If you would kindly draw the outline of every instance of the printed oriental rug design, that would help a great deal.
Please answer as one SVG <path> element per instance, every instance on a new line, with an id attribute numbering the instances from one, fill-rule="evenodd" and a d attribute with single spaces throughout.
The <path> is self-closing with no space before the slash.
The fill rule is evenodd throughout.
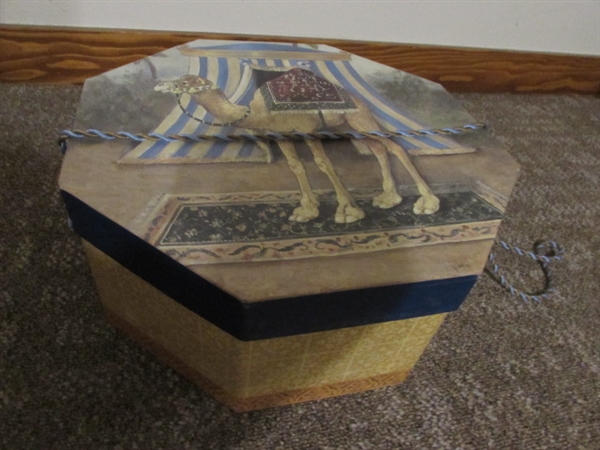
<path id="1" fill-rule="evenodd" d="M 338 88 L 332 83 L 306 69 L 294 68 L 280 76 L 263 84 L 261 88 L 262 95 L 269 110 L 276 112 L 297 113 L 328 111 L 333 110 L 341 112 L 346 112 L 357 108 L 355 104 L 344 90 Z"/>
<path id="2" fill-rule="evenodd" d="M 321 213 L 318 218 L 306 223 L 289 222 L 288 218 L 300 200 L 297 192 L 212 194 L 208 195 L 164 195 L 150 212 L 142 225 L 143 238 L 170 256 L 186 265 L 249 261 L 263 261 L 370 252 L 396 248 L 486 239 L 491 239 L 496 233 L 501 216 L 500 210 L 494 206 L 492 199 L 472 191 L 436 193 L 441 201 L 441 209 L 435 215 L 415 215 L 412 210 L 417 195 L 407 195 L 401 204 L 391 209 L 383 210 L 372 206 L 371 201 L 377 190 L 361 189 L 353 192 L 356 201 L 366 214 L 365 219 L 349 224 L 338 224 L 334 221 L 336 205 L 335 194 L 330 191 L 318 192 Z"/>

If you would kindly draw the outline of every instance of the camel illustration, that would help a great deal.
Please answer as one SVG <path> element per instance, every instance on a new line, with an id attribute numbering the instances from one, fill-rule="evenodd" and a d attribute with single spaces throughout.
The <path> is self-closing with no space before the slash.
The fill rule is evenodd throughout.
<path id="1" fill-rule="evenodd" d="M 223 125 L 239 127 L 244 129 L 284 133 L 295 132 L 311 133 L 324 129 L 329 130 L 348 126 L 352 129 L 363 131 L 382 130 L 369 109 L 361 100 L 334 84 L 317 76 L 309 70 L 296 67 L 283 73 L 282 85 L 289 101 L 302 103 L 306 91 L 313 91 L 311 100 L 318 106 L 322 100 L 335 100 L 342 96 L 353 107 L 342 110 L 319 108 L 318 112 L 297 110 L 293 114 L 277 113 L 265 98 L 266 90 L 258 88 L 248 106 L 233 104 L 213 82 L 195 75 L 185 75 L 176 80 L 162 82 L 155 86 L 155 91 L 176 94 L 189 94 L 193 100 L 216 118 Z M 414 214 L 434 214 L 439 208 L 439 201 L 414 166 L 403 148 L 389 139 L 375 136 L 350 141 L 363 154 L 366 146 L 375 156 L 380 164 L 383 180 L 382 193 L 373 199 L 373 206 L 385 209 L 392 208 L 402 201 L 393 178 L 387 151 L 396 156 L 406 169 L 416 184 L 420 197 L 413 206 Z M 361 219 L 366 215 L 356 203 L 340 179 L 324 150 L 322 142 L 318 140 L 306 140 L 318 168 L 328 176 L 334 188 L 338 204 L 335 216 L 335 223 L 350 223 Z M 310 185 L 304 165 L 299 158 L 292 140 L 277 142 L 298 182 L 301 196 L 300 204 L 289 217 L 289 221 L 306 222 L 319 216 L 319 202 Z"/>

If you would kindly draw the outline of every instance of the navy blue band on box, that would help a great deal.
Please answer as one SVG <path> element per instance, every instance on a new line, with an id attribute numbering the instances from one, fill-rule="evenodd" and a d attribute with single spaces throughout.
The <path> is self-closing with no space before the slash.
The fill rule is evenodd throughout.
<path id="1" fill-rule="evenodd" d="M 63 190 L 62 195 L 75 232 L 90 243 L 133 273 L 145 280 L 169 297 L 238 339 L 248 341 L 310 333 L 398 320 L 449 312 L 457 310 L 478 278 L 474 275 L 446 279 L 312 295 L 249 303 L 240 301 L 217 287 L 69 193 Z"/>

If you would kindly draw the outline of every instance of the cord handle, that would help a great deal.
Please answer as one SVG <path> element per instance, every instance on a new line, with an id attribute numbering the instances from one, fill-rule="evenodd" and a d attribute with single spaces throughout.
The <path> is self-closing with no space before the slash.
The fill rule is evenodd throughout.
<path id="1" fill-rule="evenodd" d="M 538 302 L 549 299 L 554 291 L 553 286 L 553 276 L 550 264 L 564 259 L 564 248 L 554 241 L 542 241 L 535 243 L 533 251 L 525 251 L 501 240 L 497 243 L 504 249 L 520 256 L 528 258 L 539 263 L 545 276 L 546 283 L 544 287 L 540 292 L 534 293 L 527 293 L 517 288 L 509 282 L 504 274 L 504 270 L 495 262 L 496 255 L 492 252 L 489 256 L 488 261 L 489 264 L 486 270 L 492 277 L 497 282 L 514 295 L 518 296 L 525 301 L 533 300 Z"/>

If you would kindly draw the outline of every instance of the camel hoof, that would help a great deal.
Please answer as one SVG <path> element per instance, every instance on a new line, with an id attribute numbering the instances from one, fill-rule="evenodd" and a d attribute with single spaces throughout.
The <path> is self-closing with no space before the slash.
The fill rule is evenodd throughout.
<path id="1" fill-rule="evenodd" d="M 401 203 L 402 197 L 394 191 L 395 192 L 385 192 L 373 198 L 372 205 L 381 209 L 389 209 Z"/>
<path id="2" fill-rule="evenodd" d="M 433 214 L 439 210 L 440 201 L 436 196 L 432 195 L 428 196 L 424 196 L 420 197 L 414 205 L 413 210 L 414 213 L 420 215 L 425 214 L 430 215 L 428 214 Z"/>
<path id="3" fill-rule="evenodd" d="M 310 221 L 314 219 L 319 216 L 319 212 L 318 208 L 314 208 L 308 207 L 300 206 L 295 208 L 292 214 L 288 219 L 289 221 L 294 222 L 301 222 L 301 223 Z"/>
<path id="4" fill-rule="evenodd" d="M 335 223 L 352 223 L 357 221 L 365 217 L 364 211 L 358 207 L 354 206 L 343 206 L 341 204 L 336 212 L 335 219 Z"/>

